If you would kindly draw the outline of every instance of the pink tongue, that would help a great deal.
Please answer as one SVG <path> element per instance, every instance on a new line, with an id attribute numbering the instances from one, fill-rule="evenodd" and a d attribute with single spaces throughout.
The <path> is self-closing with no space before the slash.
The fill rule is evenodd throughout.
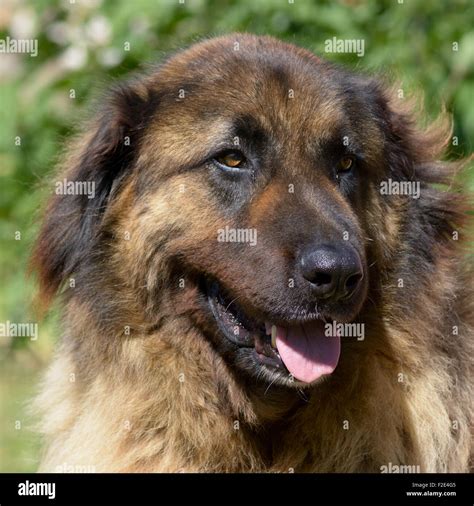
<path id="1" fill-rule="evenodd" d="M 324 322 L 320 321 L 315 321 L 287 328 L 276 326 L 276 345 L 281 358 L 287 368 L 294 378 L 303 382 L 310 383 L 324 375 L 331 374 L 337 366 L 340 354 L 340 336 L 325 336 Z"/>

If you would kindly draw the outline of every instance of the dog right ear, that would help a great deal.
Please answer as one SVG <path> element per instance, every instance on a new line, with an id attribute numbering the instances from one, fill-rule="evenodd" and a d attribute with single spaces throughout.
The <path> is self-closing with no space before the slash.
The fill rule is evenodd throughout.
<path id="1" fill-rule="evenodd" d="M 156 107 L 156 96 L 141 83 L 137 82 L 113 90 L 105 101 L 105 105 L 86 133 L 79 138 L 63 165 L 54 184 L 55 194 L 47 207 L 31 261 L 31 270 L 36 271 L 38 275 L 40 288 L 40 304 L 43 308 L 47 306 L 67 277 L 72 276 L 81 262 L 90 252 L 100 226 L 103 214 L 112 195 L 116 193 L 132 169 L 140 141 L 141 133 Z M 89 190 L 86 195 L 80 188 Z"/>

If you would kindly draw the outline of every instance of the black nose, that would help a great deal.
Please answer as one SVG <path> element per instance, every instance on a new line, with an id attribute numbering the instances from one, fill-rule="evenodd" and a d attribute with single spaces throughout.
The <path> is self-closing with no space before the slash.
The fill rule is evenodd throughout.
<path id="1" fill-rule="evenodd" d="M 327 299 L 331 298 L 336 301 L 343 298 L 347 298 L 355 292 L 363 277 L 363 271 L 359 255 L 352 246 L 343 244 L 339 246 L 327 245 L 323 245 L 306 250 L 300 257 L 300 265 L 302 276 L 311 283 L 311 287 L 314 294 L 318 297 Z"/>

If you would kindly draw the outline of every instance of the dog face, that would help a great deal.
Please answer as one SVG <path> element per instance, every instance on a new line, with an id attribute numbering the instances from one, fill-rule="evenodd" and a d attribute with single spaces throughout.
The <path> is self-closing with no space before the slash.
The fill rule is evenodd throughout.
<path id="1" fill-rule="evenodd" d="M 413 162 L 405 152 L 417 150 L 400 142 L 405 124 L 389 107 L 382 91 L 373 81 L 354 76 L 319 59 L 307 51 L 267 38 L 240 35 L 205 41 L 169 59 L 157 71 L 114 92 L 100 118 L 71 163 L 67 179 L 96 182 L 96 199 L 81 197 L 53 200 L 36 254 L 45 287 L 52 293 L 72 271 L 97 280 L 113 264 L 114 296 L 137 306 L 143 326 L 154 326 L 165 316 L 187 320 L 237 374 L 286 386 L 313 384 L 334 371 L 340 356 L 341 337 L 329 334 L 324 323 L 353 321 L 365 305 L 370 281 L 368 266 L 379 250 L 370 243 L 376 231 L 389 248 L 387 230 L 397 228 L 377 189 L 383 178 L 404 179 Z M 59 216 L 72 216 L 66 230 Z"/>

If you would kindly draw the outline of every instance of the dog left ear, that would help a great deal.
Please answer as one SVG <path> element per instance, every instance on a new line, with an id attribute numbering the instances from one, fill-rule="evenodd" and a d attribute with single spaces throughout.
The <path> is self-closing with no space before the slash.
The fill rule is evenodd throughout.
<path id="1" fill-rule="evenodd" d="M 149 118 L 155 109 L 155 98 L 141 82 L 122 86 L 112 91 L 104 106 L 85 134 L 81 136 L 65 162 L 64 169 L 60 170 L 55 193 L 47 208 L 42 227 L 32 257 L 31 268 L 39 274 L 41 305 L 47 305 L 68 276 L 72 275 L 83 258 L 89 254 L 100 225 L 104 211 L 113 194 L 119 190 L 121 184 L 133 168 L 133 164 L 140 140 L 140 134 Z M 88 195 L 74 190 L 80 187 L 89 189 Z M 72 187 L 73 191 L 68 191 L 67 187 Z"/>
<path id="2" fill-rule="evenodd" d="M 402 95 L 401 89 L 392 89 L 383 93 L 382 105 L 383 113 L 383 122 L 387 125 L 386 141 L 388 145 L 387 153 L 390 170 L 399 176 L 410 180 L 417 179 L 430 183 L 448 183 L 456 173 L 457 165 L 446 163 L 440 161 L 449 144 L 452 133 L 452 125 L 445 111 L 426 128 L 420 128 L 423 118 L 420 97 L 407 98 Z"/>

